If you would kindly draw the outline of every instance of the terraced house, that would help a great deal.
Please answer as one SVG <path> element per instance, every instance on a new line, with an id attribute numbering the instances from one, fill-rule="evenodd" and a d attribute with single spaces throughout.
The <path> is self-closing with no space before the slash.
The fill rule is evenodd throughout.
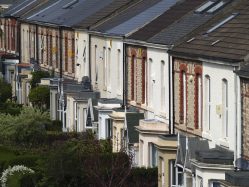
<path id="1" fill-rule="evenodd" d="M 111 139 L 113 152 L 125 151 L 132 157 L 133 167 L 158 167 L 158 186 L 210 187 L 248 186 L 249 168 L 248 115 L 249 72 L 248 68 L 249 42 L 249 4 L 247 0 L 72 0 L 25 0 L 18 1 L 5 12 L 0 19 L 1 36 L 0 37 L 1 74 L 7 82 L 12 83 L 13 96 L 19 104 L 30 105 L 28 97 L 31 87 L 32 72 L 42 70 L 50 73 L 52 77 L 42 79 L 41 84 L 50 87 L 50 119 L 59 119 L 63 122 L 62 130 L 80 132 L 91 131 L 96 134 L 96 139 Z"/>

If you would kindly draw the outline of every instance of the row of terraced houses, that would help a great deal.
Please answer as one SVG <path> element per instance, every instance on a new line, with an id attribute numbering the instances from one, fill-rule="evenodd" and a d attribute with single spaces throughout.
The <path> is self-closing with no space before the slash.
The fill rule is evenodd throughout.
<path id="1" fill-rule="evenodd" d="M 50 111 L 51 119 L 59 119 L 63 122 L 62 130 L 81 132 L 89 130 L 93 131 L 98 139 L 112 139 L 113 152 L 126 151 L 133 156 L 133 167 L 158 167 L 158 186 L 163 187 L 170 186 L 203 187 L 249 186 L 249 4 L 248 0 L 45 0 L 23 0 L 16 3 L 6 10 L 0 19 L 0 36 L 1 76 L 12 85 L 13 95 L 19 104 L 30 105 L 28 97 L 30 89 L 31 72 L 39 70 L 53 72 L 54 78 L 42 79 L 40 84 L 50 86 Z"/>

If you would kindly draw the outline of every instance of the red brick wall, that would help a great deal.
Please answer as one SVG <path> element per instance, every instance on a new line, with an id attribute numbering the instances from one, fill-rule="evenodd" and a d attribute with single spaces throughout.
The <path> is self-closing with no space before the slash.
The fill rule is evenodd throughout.
<path id="1" fill-rule="evenodd" d="M 146 48 L 137 47 L 133 46 L 127 46 L 126 50 L 127 68 L 128 76 L 127 74 L 128 82 L 128 100 L 131 101 L 135 101 L 137 105 L 141 106 L 140 105 L 145 103 L 146 81 L 146 76 L 145 74 L 146 70 L 146 66 L 147 52 Z"/>
<path id="2" fill-rule="evenodd" d="M 176 126 L 177 126 L 183 130 L 184 129 L 193 133 L 195 133 L 195 129 L 199 128 L 198 127 L 198 112 L 199 114 L 198 107 L 199 103 L 198 98 L 198 78 L 197 80 L 198 75 L 202 75 L 202 65 L 200 62 L 189 60 L 177 58 L 173 58 L 174 66 L 174 84 L 175 96 L 174 103 L 175 109 L 174 107 L 175 115 L 175 122 Z M 184 116 L 183 85 L 183 72 L 185 72 L 186 76 L 186 124 L 183 124 L 184 120 L 183 118 Z M 201 95 L 202 93 L 202 87 L 201 89 Z M 200 128 L 197 130 L 201 130 L 201 126 Z M 201 112 L 200 110 L 201 114 L 202 116 L 202 110 Z"/>

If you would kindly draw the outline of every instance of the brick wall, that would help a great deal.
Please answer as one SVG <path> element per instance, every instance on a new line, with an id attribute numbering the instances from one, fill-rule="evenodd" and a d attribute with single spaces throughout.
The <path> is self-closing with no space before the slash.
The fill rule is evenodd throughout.
<path id="1" fill-rule="evenodd" d="M 146 77 L 145 72 L 146 66 L 147 52 L 146 48 L 137 47 L 133 46 L 127 46 L 126 50 L 127 70 L 128 73 L 127 78 L 128 100 L 131 101 L 135 101 L 137 105 L 141 106 L 140 105 L 145 103 L 145 98 L 146 86 L 145 82 Z"/>
<path id="2" fill-rule="evenodd" d="M 243 157 L 249 160 L 249 80 L 247 79 L 241 79 L 241 95 L 242 119 L 242 153 Z"/>
<path id="3" fill-rule="evenodd" d="M 197 62 L 183 59 L 175 58 L 174 61 L 174 91 L 175 95 L 174 102 L 175 122 L 178 127 L 184 129 L 182 130 L 190 131 L 194 133 L 198 125 L 198 82 L 197 75 L 202 75 L 202 66 L 200 62 Z M 186 76 L 186 124 L 183 124 L 184 121 L 183 116 L 184 109 L 183 96 L 183 72 L 185 72 Z"/>

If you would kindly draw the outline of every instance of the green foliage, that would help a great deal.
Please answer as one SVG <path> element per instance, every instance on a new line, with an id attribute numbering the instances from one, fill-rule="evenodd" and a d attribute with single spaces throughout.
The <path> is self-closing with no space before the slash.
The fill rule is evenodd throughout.
<path id="1" fill-rule="evenodd" d="M 48 131 L 56 131 L 61 132 L 62 130 L 62 122 L 59 120 L 53 120 L 52 123 L 47 124 L 46 129 Z"/>
<path id="2" fill-rule="evenodd" d="M 20 187 L 36 187 L 35 182 L 36 184 L 36 178 L 35 174 L 25 174 L 20 180 Z"/>
<path id="3" fill-rule="evenodd" d="M 8 101 L 4 103 L 0 106 L 0 113 L 10 114 L 11 115 L 18 115 L 20 114 L 22 109 L 22 105 L 21 104 L 17 104 L 13 102 L 8 102 Z"/>
<path id="4" fill-rule="evenodd" d="M 129 176 L 126 181 L 125 185 L 123 186 L 127 186 L 141 187 L 139 186 L 148 187 L 157 187 L 158 185 L 158 168 L 132 168 L 132 169 Z"/>
<path id="5" fill-rule="evenodd" d="M 2 79 L 0 79 L 0 106 L 3 102 L 4 104 L 7 100 L 12 98 L 12 90 L 11 85 L 7 83 Z"/>
<path id="6" fill-rule="evenodd" d="M 45 109 L 49 108 L 50 102 L 50 91 L 49 87 L 45 86 L 40 86 L 36 87 L 32 89 L 31 90 L 29 95 L 29 99 L 30 101 L 33 105 L 33 106 L 37 107 L 41 109 L 42 109 L 46 108 Z"/>
<path id="7" fill-rule="evenodd" d="M 40 111 L 40 110 L 32 108 L 26 107 L 24 107 L 20 114 L 16 116 L 12 116 L 8 114 L 0 114 L 0 142 L 8 144 L 24 146 L 25 147 L 30 147 L 39 145 L 46 141 L 46 132 L 45 127 L 47 123 L 51 123 L 49 119 L 49 113 Z"/>
<path id="8" fill-rule="evenodd" d="M 34 71 L 36 72 L 32 72 L 32 78 L 30 84 L 31 84 L 31 88 L 35 88 L 38 84 L 39 82 L 40 84 L 41 78 L 49 78 L 50 76 L 49 72 L 43 71 Z"/>

